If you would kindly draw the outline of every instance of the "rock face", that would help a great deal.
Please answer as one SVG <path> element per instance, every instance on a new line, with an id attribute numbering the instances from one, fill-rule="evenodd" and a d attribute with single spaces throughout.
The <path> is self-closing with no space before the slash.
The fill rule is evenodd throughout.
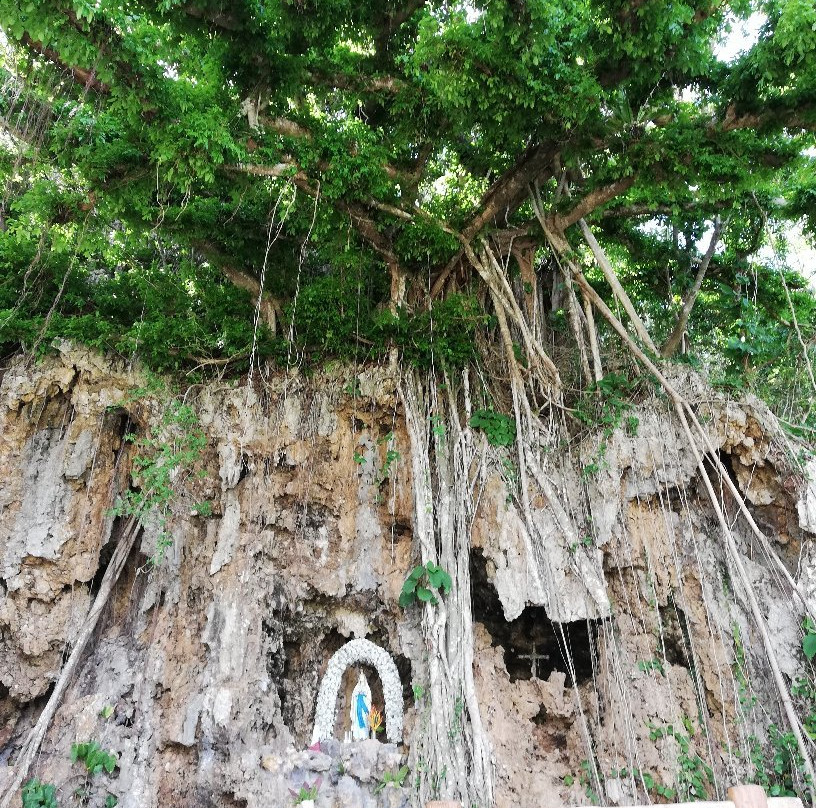
<path id="1" fill-rule="evenodd" d="M 336 370 L 307 380 L 296 373 L 263 380 L 253 388 L 213 384 L 186 391 L 208 441 L 201 456 L 173 480 L 175 494 L 164 524 L 149 522 L 50 730 L 32 775 L 56 784 L 65 800 L 81 786 L 90 805 L 104 805 L 109 793 L 124 807 L 294 805 L 291 793 L 321 777 L 317 806 L 403 806 L 413 799 L 412 779 L 424 762 L 410 757 L 412 740 L 429 719 L 418 608 L 397 606 L 402 583 L 415 563 L 409 448 L 396 381 L 384 368 L 362 371 Z M 610 438 L 579 437 L 545 467 L 558 503 L 537 494 L 532 506 L 551 542 L 533 548 L 516 510 L 502 456 L 486 444 L 472 535 L 474 675 L 480 712 L 492 747 L 498 808 L 658 800 L 657 786 L 674 789 L 676 797 L 722 797 L 726 786 L 753 774 L 752 754 L 766 743 L 768 719 L 781 721 L 762 649 L 690 452 L 665 407 L 655 400 L 637 408 L 638 431 L 620 429 Z M 146 434 L 162 420 L 163 397 L 137 393 L 146 381 L 133 370 L 68 346 L 36 366 L 15 361 L 3 374 L 0 396 L 0 764 L 8 766 L 44 703 L 91 603 L 122 526 L 112 510 L 120 493 L 135 485 L 131 433 Z M 794 571 L 801 554 L 802 590 L 816 593 L 812 546 L 816 500 L 762 405 L 721 401 L 685 382 L 717 450 L 784 563 Z M 370 640 L 390 653 L 400 674 L 405 713 L 404 745 L 329 742 L 309 750 L 319 684 L 332 655 L 353 638 Z M 801 674 L 800 609 L 785 592 L 724 489 L 721 497 L 772 631 L 781 668 L 791 681 Z M 71 743 L 93 740 L 118 755 L 115 773 L 86 778 L 70 758 Z M 341 683 L 334 738 L 343 738 L 354 670 Z M 382 685 L 373 667 L 365 667 L 375 706 L 384 706 Z M 164 531 L 173 539 L 160 564 L 152 564 Z M 401 788 L 391 782 L 408 759 L 413 768 Z M 445 771 L 434 773 L 444 794 Z"/>

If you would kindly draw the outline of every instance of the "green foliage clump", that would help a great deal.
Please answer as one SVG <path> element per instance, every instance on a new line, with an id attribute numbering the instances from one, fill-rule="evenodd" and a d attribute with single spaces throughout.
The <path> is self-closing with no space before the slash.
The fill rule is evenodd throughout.
<path id="1" fill-rule="evenodd" d="M 56 797 L 56 787 L 52 784 L 42 783 L 36 778 L 28 781 L 22 788 L 22 802 L 23 808 L 57 808 L 58 804 Z"/>
<path id="2" fill-rule="evenodd" d="M 629 381 L 623 374 L 611 373 L 590 385 L 575 406 L 573 414 L 577 420 L 588 426 L 599 427 L 601 439 L 596 460 L 584 466 L 583 475 L 596 474 L 603 465 L 609 440 L 617 429 L 623 426 L 629 435 L 636 436 L 640 421 L 635 415 L 625 415 L 630 410 L 637 383 Z"/>
<path id="3" fill-rule="evenodd" d="M 71 749 L 71 760 L 73 764 L 79 762 L 84 764 L 86 773 L 85 785 L 77 788 L 74 795 L 86 804 L 91 798 L 94 790 L 91 784 L 91 779 L 103 773 L 112 775 L 118 764 L 118 759 L 115 753 L 103 749 L 97 740 L 93 740 L 83 743 L 73 743 Z M 118 804 L 118 796 L 108 792 L 105 797 L 104 804 L 105 808 L 115 808 Z"/>
<path id="4" fill-rule="evenodd" d="M 791 731 L 783 732 L 776 723 L 768 725 L 767 740 L 765 746 L 753 732 L 747 738 L 748 744 L 747 755 L 754 768 L 748 781 L 763 787 L 768 795 L 774 797 L 793 797 L 802 795 L 802 786 L 810 782 L 795 735 Z M 739 701 L 744 720 L 749 719 L 751 711 L 757 703 L 757 696 L 751 688 L 748 678 L 747 659 L 739 628 L 735 623 L 733 628 L 735 651 L 735 661 L 733 668 L 738 689 Z M 798 676 L 791 687 L 791 693 L 796 699 L 802 720 L 802 727 L 811 739 L 816 739 L 816 688 L 807 676 Z M 802 644 L 803 654 L 809 661 L 816 653 L 816 627 L 810 618 L 805 618 L 803 627 L 805 633 Z"/>
<path id="5" fill-rule="evenodd" d="M 650 739 L 654 741 L 664 738 L 673 738 L 678 748 L 677 762 L 678 766 L 676 789 L 679 799 L 683 801 L 699 801 L 708 799 L 708 786 L 714 786 L 715 782 L 713 770 L 701 757 L 692 750 L 690 737 L 670 725 L 663 727 L 650 724 Z"/>
<path id="6" fill-rule="evenodd" d="M 516 439 L 516 425 L 514 419 L 506 415 L 489 410 L 475 410 L 468 424 L 475 429 L 481 429 L 485 434 L 490 445 L 500 447 L 512 446 Z"/>
<path id="7" fill-rule="evenodd" d="M 615 778 L 633 778 L 635 782 L 641 784 L 646 791 L 653 793 L 657 796 L 669 801 L 675 797 L 675 789 L 660 783 L 656 780 L 654 775 L 649 772 L 641 770 L 635 767 L 631 769 L 624 767 L 619 770 L 615 769 L 611 769 L 610 777 Z"/>
<path id="8" fill-rule="evenodd" d="M 154 372 L 169 373 L 229 364 L 231 373 L 246 371 L 253 343 L 257 359 L 278 363 L 304 361 L 311 366 L 334 358 L 364 362 L 384 356 L 393 347 L 400 349 L 405 359 L 418 367 L 461 367 L 476 358 L 476 335 L 490 320 L 470 297 L 451 294 L 431 311 L 390 313 L 386 307 L 384 286 L 368 287 L 336 271 L 306 284 L 286 310 L 285 330 L 293 320 L 294 343 L 272 335 L 264 321 L 254 327 L 255 303 L 248 292 L 233 285 L 213 266 L 187 255 L 167 267 L 151 259 L 149 264 L 124 266 L 110 270 L 42 266 L 39 275 L 44 287 L 32 295 L 25 289 L 29 269 L 18 262 L 0 280 L 0 350 L 10 352 L 20 347 L 46 351 L 56 338 L 73 340 L 103 352 L 139 358 Z M 68 272 L 67 284 L 59 295 L 62 271 Z"/>
<path id="9" fill-rule="evenodd" d="M 624 414 L 631 408 L 631 399 L 636 388 L 636 382 L 630 382 L 627 377 L 619 373 L 610 373 L 589 386 L 574 410 L 575 418 L 587 425 L 601 427 L 603 436 L 608 439 L 622 423 Z M 633 421 L 626 426 L 636 431 L 637 423 Z"/>
<path id="10" fill-rule="evenodd" d="M 232 285 L 212 266 L 185 259 L 172 267 L 163 267 L 158 263 L 107 270 L 71 269 L 65 288 L 59 297 L 60 277 L 47 266 L 40 269 L 46 290 L 30 295 L 25 288 L 26 267 L 16 267 L 0 279 L 0 347 L 6 351 L 21 347 L 43 351 L 56 339 L 71 339 L 101 351 L 128 357 L 138 356 L 155 372 L 174 372 L 216 359 L 239 359 L 245 366 L 253 341 L 253 304 L 247 292 Z M 259 348 L 264 355 L 273 356 L 280 350 L 262 322 L 258 330 Z"/>
<path id="11" fill-rule="evenodd" d="M 770 760 L 766 762 L 763 757 L 764 766 L 759 769 L 760 774 L 758 778 L 770 797 L 797 796 L 797 781 L 801 782 L 804 776 L 805 764 L 794 733 L 790 731 L 784 732 L 775 724 L 771 724 L 768 729 L 768 735 L 771 747 Z"/>
<path id="12" fill-rule="evenodd" d="M 399 605 L 406 608 L 417 601 L 437 605 L 439 601 L 435 593 L 443 594 L 449 592 L 452 586 L 452 580 L 450 576 L 444 569 L 433 562 L 428 561 L 425 565 L 415 566 L 404 583 L 399 598 Z"/>
<path id="13" fill-rule="evenodd" d="M 288 317 L 294 320 L 295 345 L 297 352 L 315 362 L 332 357 L 362 362 L 382 357 L 394 346 L 399 349 L 405 361 L 419 368 L 441 367 L 458 368 L 477 359 L 476 336 L 490 321 L 474 300 L 466 295 L 453 294 L 438 303 L 429 311 L 410 312 L 402 308 L 395 314 L 387 309 L 384 286 L 365 289 L 360 281 L 347 275 L 332 273 L 307 284 L 287 311 Z"/>
<path id="14" fill-rule="evenodd" d="M 362 361 L 376 357 L 384 351 L 384 345 L 381 339 L 372 340 L 378 304 L 382 299 L 382 288 L 371 294 L 364 288 L 361 280 L 348 274 L 332 273 L 306 284 L 286 311 L 289 321 L 294 320 L 295 346 L 300 352 L 313 357 L 357 358 Z"/>
<path id="15" fill-rule="evenodd" d="M 104 750 L 96 740 L 83 743 L 74 743 L 71 747 L 71 760 L 73 764 L 78 761 L 84 763 L 89 775 L 93 776 L 104 772 L 112 774 L 118 763 L 118 758 L 114 753 Z"/>
<path id="16" fill-rule="evenodd" d="M 451 294 L 441 301 L 435 303 L 431 310 L 412 313 L 400 311 L 396 318 L 386 317 L 382 325 L 385 334 L 400 348 L 404 360 L 416 367 L 423 368 L 439 367 L 451 369 L 460 368 L 479 359 L 477 336 L 490 326 L 493 318 L 487 315 L 477 301 L 472 296 L 461 294 Z"/>
<path id="17" fill-rule="evenodd" d="M 403 786 L 409 773 L 409 769 L 406 764 L 396 771 L 386 771 L 381 779 L 375 787 L 374 794 L 378 794 L 385 789 L 389 784 L 399 788 Z"/>
<path id="18" fill-rule="evenodd" d="M 175 480 L 180 471 L 189 473 L 206 446 L 207 441 L 192 407 L 171 396 L 163 401 L 164 411 L 157 431 L 142 435 L 128 433 L 124 438 L 135 445 L 136 451 L 133 461 L 133 474 L 135 486 L 120 496 L 112 511 L 115 516 L 133 517 L 142 523 L 150 515 L 157 516 L 159 531 L 156 549 L 150 561 L 154 566 L 160 564 L 172 542 L 172 538 L 165 528 L 175 496 Z M 199 502 L 194 508 L 200 515 L 208 515 L 212 510 Z M 161 387 L 154 387 L 153 392 L 161 391 Z"/>

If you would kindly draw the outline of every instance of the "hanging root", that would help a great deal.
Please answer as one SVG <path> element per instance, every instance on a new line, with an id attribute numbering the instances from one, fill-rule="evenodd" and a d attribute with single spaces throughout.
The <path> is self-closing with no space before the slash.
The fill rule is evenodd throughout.
<path id="1" fill-rule="evenodd" d="M 464 804 L 492 804 L 493 780 L 490 746 L 482 724 L 473 676 L 473 628 L 470 575 L 470 528 L 473 506 L 469 473 L 476 458 L 476 449 L 460 427 L 452 401 L 438 400 L 433 383 L 424 385 L 417 375 L 404 379 L 401 388 L 411 448 L 415 530 L 422 564 L 432 561 L 449 571 L 453 584 L 450 592 L 435 605 L 424 604 L 420 627 L 428 650 L 426 666 L 427 685 L 420 707 L 420 729 L 410 752 L 419 776 L 418 802 L 444 797 L 458 799 Z M 441 417 L 447 411 L 448 418 L 431 422 L 432 415 Z M 429 457 L 433 453 L 436 460 L 432 468 Z M 424 388 L 430 390 L 431 399 L 426 398 Z"/>
<path id="2" fill-rule="evenodd" d="M 560 268 L 567 299 L 567 309 L 568 319 L 578 351 L 581 368 L 584 377 L 587 381 L 592 378 L 588 359 L 586 346 L 581 322 L 579 305 L 572 280 L 569 273 Z"/>
<path id="3" fill-rule="evenodd" d="M 21 787 L 39 750 L 49 726 L 55 715 L 64 694 L 71 682 L 82 660 L 85 649 L 95 629 L 101 614 L 107 603 L 140 532 L 140 522 L 133 516 L 126 524 L 125 528 L 103 577 L 100 588 L 77 638 L 68 660 L 63 668 L 46 705 L 19 752 L 17 760 L 13 768 L 13 776 L 0 801 L 0 808 L 9 808 L 12 800 Z"/>
<path id="4" fill-rule="evenodd" d="M 469 574 L 470 526 L 475 513 L 474 480 L 485 469 L 472 444 L 473 434 L 461 428 L 453 385 L 446 384 L 448 401 L 439 400 L 435 384 L 424 387 L 415 376 L 403 383 L 406 423 L 411 440 L 415 499 L 415 534 L 423 563 L 433 561 L 448 569 L 455 581 L 451 595 L 437 606 L 425 605 L 421 625 L 430 652 L 427 664 L 430 704 L 420 720 L 422 729 L 411 752 L 416 762 L 422 761 L 419 800 L 442 796 L 460 799 L 465 804 L 491 804 L 492 776 L 489 745 L 481 723 L 473 680 L 472 623 Z M 559 591 L 546 556 L 548 542 L 531 500 L 538 490 L 564 537 L 564 548 L 580 543 L 577 530 L 554 485 L 547 478 L 541 450 L 552 443 L 552 430 L 564 424 L 543 424 L 538 413 L 542 400 L 560 408 L 562 384 L 558 369 L 536 335 L 539 330 L 522 309 L 491 246 L 483 241 L 477 251 L 464 242 L 463 252 L 482 279 L 492 300 L 510 385 L 516 432 L 517 509 L 525 527 L 523 534 L 528 557 L 549 594 Z M 571 319 L 582 351 L 582 372 L 588 381 L 602 373 L 594 321 L 583 312 L 568 274 L 565 286 L 570 296 Z M 600 786 L 589 723 L 577 684 L 572 689 L 596 789 Z M 587 585 L 585 613 L 593 616 L 610 611 L 604 587 Z M 592 560 L 580 552 L 570 559 L 579 580 L 603 582 L 599 570 L 592 570 Z M 458 699 L 468 720 L 461 735 L 452 736 L 449 728 L 458 726 L 455 708 Z M 449 434 L 427 428 L 432 415 L 443 415 Z M 447 771 L 446 783 L 431 782 L 431 776 Z M 592 348 L 593 368 L 589 364 L 587 341 Z M 519 361 L 519 345 L 523 348 L 527 362 Z M 549 610 L 556 604 L 544 603 Z"/>
<path id="5" fill-rule="evenodd" d="M 500 324 L 500 329 L 511 373 L 519 374 L 518 364 L 513 347 L 513 341 L 507 326 L 508 320 L 516 327 L 521 336 L 529 362 L 529 372 L 537 382 L 540 392 L 547 398 L 560 395 L 561 381 L 558 369 L 552 360 L 535 337 L 523 314 L 509 285 L 501 266 L 487 243 L 482 245 L 481 255 L 477 255 L 468 243 L 464 243 L 464 249 L 467 256 L 487 286 L 493 300 L 495 312 Z"/>
<path id="6" fill-rule="evenodd" d="M 583 295 L 585 316 L 587 323 L 587 328 L 592 355 L 593 365 L 594 380 L 597 384 L 603 377 L 603 371 L 598 344 L 597 333 L 594 320 L 592 305 L 585 293 Z"/>
<path id="7" fill-rule="evenodd" d="M 600 297 L 577 266 L 563 232 L 553 230 L 535 193 L 532 204 L 565 279 L 566 306 L 584 377 L 597 382 L 604 377 L 594 311 L 607 321 L 634 359 L 651 373 L 669 396 L 720 526 L 728 558 L 745 593 L 746 603 L 760 634 L 780 700 L 812 783 L 816 780 L 811 756 L 759 604 L 734 535 L 703 460 L 707 456 L 756 537 L 805 609 L 816 621 L 813 609 L 751 515 L 744 498 L 729 476 L 692 407 L 656 366 L 658 351 L 607 257 L 584 220 L 578 222 L 585 240 L 625 314 L 632 334 Z M 557 590 L 546 578 L 549 572 L 545 557 L 550 537 L 543 535 L 530 500 L 538 492 L 570 546 L 578 545 L 574 518 L 547 477 L 547 460 L 542 450 L 552 439 L 539 414 L 542 399 L 559 409 L 562 387 L 558 369 L 543 348 L 532 307 L 520 305 L 492 248 L 485 240 L 475 249 L 463 241 L 463 253 L 483 281 L 492 301 L 509 376 L 517 438 L 518 512 L 525 526 L 526 549 L 548 592 Z M 469 580 L 467 566 L 468 545 L 466 525 L 474 510 L 471 488 L 459 484 L 476 458 L 468 446 L 469 434 L 458 426 L 454 396 L 449 390 L 446 423 L 457 426 L 445 440 L 417 426 L 445 408 L 431 385 L 426 402 L 417 381 L 405 387 L 406 413 L 413 449 L 417 534 L 423 561 L 435 560 L 454 570 L 460 585 Z M 444 609 L 425 606 L 422 627 L 430 648 L 447 649 L 431 656 L 428 663 L 432 698 L 425 736 L 416 749 L 417 759 L 434 761 L 437 773 L 446 761 L 458 767 L 447 793 L 466 802 L 474 792 L 460 779 L 467 766 L 489 778 L 489 765 L 477 762 L 480 754 L 488 755 L 487 744 L 475 746 L 481 730 L 477 707 L 471 708 L 472 678 L 465 685 L 472 744 L 450 749 L 445 733 L 458 683 L 466 681 L 472 659 L 469 601 L 449 600 Z M 587 589 L 586 613 L 609 614 L 609 605 L 602 579 L 594 585 L 591 554 L 576 552 L 571 561 Z M 577 713 L 582 722 L 589 760 L 594 770 L 591 736 L 576 687 Z M 461 653 L 449 645 L 454 632 L 464 630 L 467 640 Z M 436 453 L 433 474 L 428 456 L 431 449 Z M 524 350 L 527 362 L 519 361 L 519 346 Z M 439 795 L 425 788 L 419 797 Z M 713 237 L 704 264 L 717 243 Z M 600 781 L 597 771 L 591 771 L 594 780 Z M 542 604 L 550 611 L 554 604 Z"/>
<path id="8" fill-rule="evenodd" d="M 753 531 L 760 539 L 769 555 L 774 561 L 809 614 L 813 615 L 807 600 L 771 548 L 770 544 L 751 516 L 743 497 L 731 480 L 689 403 L 663 375 L 646 353 L 640 348 L 620 321 L 607 306 L 567 254 L 561 251 L 561 258 L 567 263 L 579 287 L 623 341 L 630 352 L 657 380 L 671 400 L 695 460 L 724 537 L 729 555 L 746 595 L 750 610 L 760 633 L 775 683 L 789 724 L 795 738 L 811 783 L 816 783 L 816 775 L 807 744 L 786 683 L 781 672 L 764 617 L 732 532 L 705 468 L 703 457 L 690 425 L 693 424 L 721 479 L 724 480 Z M 551 244 L 558 253 L 560 245 L 557 240 L 551 240 Z"/>

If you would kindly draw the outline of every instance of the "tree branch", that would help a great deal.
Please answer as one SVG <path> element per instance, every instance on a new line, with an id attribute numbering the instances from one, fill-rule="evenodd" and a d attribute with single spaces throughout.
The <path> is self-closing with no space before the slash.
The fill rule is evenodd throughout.
<path id="1" fill-rule="evenodd" d="M 553 144 L 542 144 L 529 148 L 517 163 L 503 174 L 483 196 L 479 211 L 462 230 L 462 236 L 469 241 L 487 224 L 502 212 L 514 206 L 522 196 L 526 198 L 528 185 L 539 177 L 550 167 L 557 153 Z"/>
<path id="2" fill-rule="evenodd" d="M 405 82 L 398 78 L 388 75 L 377 75 L 373 76 L 359 75 L 353 76 L 341 73 L 332 75 L 310 72 L 305 75 L 311 83 L 343 90 L 352 90 L 361 92 L 396 94 L 407 87 Z"/>
<path id="3" fill-rule="evenodd" d="M 676 352 L 682 341 L 691 311 L 699 294 L 701 287 L 721 234 L 727 222 L 723 223 L 716 220 L 709 245 L 702 259 L 693 283 L 687 292 L 672 332 L 661 349 L 661 355 L 665 358 L 671 358 Z"/>
<path id="4" fill-rule="evenodd" d="M 738 114 L 736 104 L 729 105 L 722 120 L 709 125 L 709 132 L 718 131 L 727 132 L 740 129 L 750 128 L 754 129 L 775 128 L 799 129 L 807 131 L 816 132 L 816 104 L 810 103 L 801 105 L 794 109 L 767 108 L 761 112 L 749 112 Z"/>
<path id="5" fill-rule="evenodd" d="M 339 206 L 347 212 L 360 235 L 365 239 L 382 258 L 389 269 L 391 276 L 391 309 L 395 314 L 399 306 L 404 302 L 406 277 L 398 258 L 394 252 L 391 242 L 377 227 L 375 223 L 365 212 L 363 208 L 355 204 L 344 203 Z"/>
<path id="6" fill-rule="evenodd" d="M 290 177 L 294 176 L 298 173 L 295 161 L 285 161 L 272 165 L 268 165 L 241 163 L 233 165 L 222 166 L 224 170 L 235 173 L 242 173 L 255 176 L 280 178 L 278 177 Z M 307 176 L 303 174 L 304 178 Z"/>
<path id="7" fill-rule="evenodd" d="M 232 15 L 221 12 L 209 13 L 204 10 L 197 7 L 191 3 L 182 6 L 182 10 L 189 16 L 209 23 L 215 27 L 219 28 L 232 32 L 237 32 L 243 30 L 243 25 Z"/>
<path id="8" fill-rule="evenodd" d="M 94 71 L 70 65 L 63 61 L 57 52 L 44 46 L 41 42 L 34 41 L 26 31 L 20 41 L 25 48 L 41 56 L 61 69 L 71 74 L 75 81 L 86 88 L 102 94 L 109 94 L 111 90 L 110 86 L 96 79 Z"/>
<path id="9" fill-rule="evenodd" d="M 704 204 L 697 201 L 686 202 L 673 205 L 666 204 L 638 203 L 607 208 L 599 215 L 603 218 L 622 218 L 646 216 L 651 217 L 662 215 L 670 216 L 680 212 L 714 212 L 726 209 L 733 205 L 733 200 L 723 200 L 719 202 L 712 202 Z"/>
<path id="10" fill-rule="evenodd" d="M 572 210 L 563 215 L 555 214 L 553 224 L 557 230 L 563 231 L 589 214 L 602 205 L 631 188 L 636 179 L 636 175 L 630 175 L 607 186 L 596 189 L 587 194 Z"/>
<path id="11" fill-rule="evenodd" d="M 312 131 L 295 121 L 281 117 L 269 118 L 265 116 L 258 116 L 258 120 L 265 128 L 283 136 L 311 141 L 313 137 Z M 390 179 L 400 181 L 405 181 L 407 175 L 389 163 L 382 163 L 381 168 Z M 329 164 L 325 163 L 319 163 L 320 170 L 326 170 Z"/>
<path id="12" fill-rule="evenodd" d="M 415 12 L 425 6 L 427 0 L 409 0 L 392 12 L 387 12 L 382 15 L 378 33 L 375 39 L 375 48 L 377 53 L 381 55 L 387 50 L 387 45 L 389 40 L 395 31 L 399 29 Z"/>
<path id="13" fill-rule="evenodd" d="M 259 115 L 258 120 L 264 128 L 281 135 L 288 137 L 299 139 L 305 139 L 311 141 L 313 137 L 312 133 L 305 127 L 295 121 L 281 117 L 276 117 L 272 118 L 265 116 Z"/>

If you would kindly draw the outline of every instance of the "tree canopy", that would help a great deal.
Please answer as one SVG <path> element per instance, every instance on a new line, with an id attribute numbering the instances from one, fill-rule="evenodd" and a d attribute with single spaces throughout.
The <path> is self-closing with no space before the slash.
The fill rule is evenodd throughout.
<path id="1" fill-rule="evenodd" d="M 433 372 L 400 377 L 401 406 L 410 445 L 416 569 L 449 568 L 452 580 L 444 620 L 423 612 L 423 643 L 445 663 L 428 668 L 429 703 L 438 717 L 414 739 L 420 800 L 438 794 L 440 784 L 465 804 L 490 802 L 492 770 L 471 674 L 471 527 L 478 500 L 472 472 L 490 460 L 502 476 L 534 554 L 562 542 L 561 553 L 602 581 L 588 485 L 577 516 L 544 467 L 588 425 L 599 428 L 577 453 L 585 478 L 600 472 L 613 431 L 637 429 L 638 417 L 626 413 L 644 367 L 674 412 L 727 550 L 762 634 L 784 710 L 812 783 L 816 774 L 734 535 L 729 493 L 770 559 L 775 556 L 724 462 L 668 363 L 682 361 L 702 367 L 713 381 L 756 389 L 799 434 L 814 435 L 816 300 L 801 267 L 788 260 L 793 238 L 816 238 L 816 5 L 808 0 L 163 0 L 0 0 L 3 60 L 0 78 L 0 347 L 42 353 L 62 336 L 145 362 L 160 371 L 243 374 L 276 363 L 287 368 L 335 358 L 361 363 L 387 358 Z M 760 19 L 759 37 L 730 62 L 717 54 L 731 26 Z M 18 783 L 38 750 L 44 728 L 26 747 Z M 122 541 L 108 570 L 115 580 L 131 546 Z M 37 725 L 47 725 L 61 693 L 57 687 Z M 580 575 L 602 615 L 610 604 Z M 535 501 L 546 502 L 553 517 L 543 520 Z M 393 462 L 392 436 L 378 441 Z"/>
<path id="2" fill-rule="evenodd" d="M 397 347 L 414 364 L 460 364 L 478 359 L 499 334 L 509 361 L 546 374 L 552 386 L 585 387 L 608 372 L 616 336 L 592 316 L 592 292 L 624 314 L 636 339 L 648 352 L 703 362 L 722 377 L 788 390 L 800 382 L 816 321 L 812 292 L 800 273 L 786 263 L 787 235 L 795 225 L 811 239 L 816 231 L 816 7 L 808 0 L 684 0 L 491 0 L 463 2 L 372 0 L 215 0 L 2 2 L 0 22 L 8 40 L 0 102 L 3 119 L 0 339 L 6 348 L 47 346 L 54 336 L 69 336 L 168 368 L 246 367 L 259 356 L 283 362 L 326 356 L 373 358 Z M 733 23 L 762 14 L 759 39 L 729 63 L 716 50 Z M 801 403 L 813 390 L 796 388 Z"/>

